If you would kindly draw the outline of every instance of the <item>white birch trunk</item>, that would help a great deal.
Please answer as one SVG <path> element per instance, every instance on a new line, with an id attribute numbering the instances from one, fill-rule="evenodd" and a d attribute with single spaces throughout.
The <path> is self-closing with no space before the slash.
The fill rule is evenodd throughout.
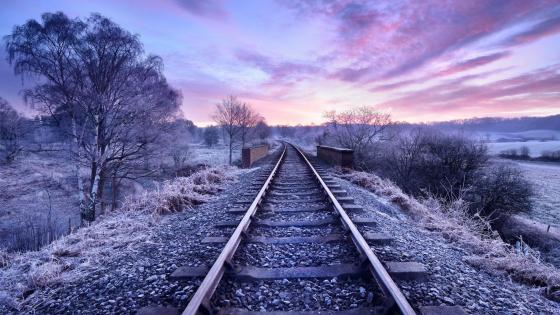
<path id="1" fill-rule="evenodd" d="M 84 210 L 85 202 L 85 196 L 84 187 L 81 179 L 80 172 L 81 174 L 80 159 L 81 157 L 80 152 L 79 143 L 76 124 L 75 117 L 72 117 L 72 132 L 73 140 L 76 152 L 77 158 L 75 166 L 75 175 L 77 179 L 78 192 L 79 202 L 79 208 L 81 212 Z"/>

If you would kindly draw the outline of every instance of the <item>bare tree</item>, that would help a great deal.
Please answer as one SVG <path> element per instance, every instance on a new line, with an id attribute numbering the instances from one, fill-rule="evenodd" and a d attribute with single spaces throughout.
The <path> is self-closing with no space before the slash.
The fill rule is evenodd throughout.
<path id="1" fill-rule="evenodd" d="M 126 165 L 134 164 L 145 155 L 149 146 L 158 136 L 159 125 L 170 118 L 178 110 L 180 95 L 169 87 L 162 73 L 162 60 L 158 57 L 145 55 L 137 36 L 130 34 L 108 19 L 96 14 L 86 20 L 70 19 L 60 12 L 53 14 L 47 13 L 42 15 L 42 23 L 32 20 L 21 26 L 16 26 L 12 34 L 6 37 L 6 47 L 16 74 L 37 76 L 42 79 L 38 85 L 25 91 L 26 98 L 54 117 L 65 119 L 70 123 L 69 131 L 74 143 L 73 153 L 76 163 L 81 216 L 84 221 L 93 221 L 95 217 L 95 207 L 103 191 L 104 181 L 108 173 L 127 176 Z M 89 185 L 85 186 L 80 179 L 80 168 L 86 166 L 89 170 Z"/>
<path id="2" fill-rule="evenodd" d="M 163 155 L 168 155 L 172 158 L 174 166 L 174 171 L 177 172 L 186 166 L 186 163 L 189 158 L 191 153 L 190 146 L 193 137 L 192 133 L 194 124 L 191 121 L 183 119 L 178 119 L 168 124 L 169 125 L 164 136 L 163 135 L 162 148 Z"/>
<path id="3" fill-rule="evenodd" d="M 215 121 L 222 129 L 227 137 L 229 149 L 229 164 L 232 165 L 232 158 L 233 150 L 238 138 L 241 134 L 242 130 L 241 126 L 243 118 L 243 108 L 244 104 L 240 103 L 235 96 L 230 96 L 220 102 L 222 103 L 216 105 L 216 110 L 213 117 Z"/>
<path id="4" fill-rule="evenodd" d="M 204 129 L 203 135 L 204 141 L 207 146 L 211 147 L 217 144 L 219 139 L 219 134 L 217 128 L 214 126 L 209 126 Z"/>
<path id="5" fill-rule="evenodd" d="M 241 132 L 240 130 L 241 142 L 241 147 L 244 148 L 247 142 L 251 137 L 255 130 L 255 128 L 259 122 L 265 119 L 257 113 L 247 104 L 243 103 L 241 106 L 240 122 L 240 126 Z"/>
<path id="6" fill-rule="evenodd" d="M 260 121 L 259 121 L 255 127 L 255 132 L 257 136 L 260 140 L 264 140 L 270 137 L 271 132 L 271 128 L 268 125 L 264 119 Z"/>
<path id="7" fill-rule="evenodd" d="M 23 124 L 23 118 L 9 105 L 7 101 L 0 97 L 0 160 L 7 164 L 13 162 L 17 156 L 22 150 L 22 138 L 24 133 Z"/>
<path id="8" fill-rule="evenodd" d="M 364 106 L 348 110 L 341 112 L 331 111 L 326 113 L 325 116 L 328 119 L 327 126 L 339 145 L 357 151 L 364 149 L 380 138 L 392 123 L 391 119 L 389 114 L 386 114 L 376 111 L 373 107 Z"/>

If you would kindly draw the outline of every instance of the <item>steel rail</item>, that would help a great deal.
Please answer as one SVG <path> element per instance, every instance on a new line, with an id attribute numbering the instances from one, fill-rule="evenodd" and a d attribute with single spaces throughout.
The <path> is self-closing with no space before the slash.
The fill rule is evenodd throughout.
<path id="1" fill-rule="evenodd" d="M 251 219 L 256 212 L 258 206 L 263 199 L 269 187 L 271 182 L 279 168 L 285 156 L 287 147 L 284 143 L 284 148 L 278 161 L 252 203 L 238 225 L 222 251 L 214 263 L 182 314 L 183 315 L 191 315 L 200 314 L 201 307 L 205 308 L 207 313 L 210 311 L 208 303 L 217 287 L 227 268 L 231 266 L 230 261 L 239 245 L 245 232 L 251 223 Z"/>
<path id="2" fill-rule="evenodd" d="M 399 310 L 404 315 L 415 315 L 416 313 L 380 261 L 371 249 L 369 245 L 338 201 L 313 166 L 299 148 L 290 143 L 303 158 L 314 174 L 314 175 L 328 196 L 343 223 L 349 230 L 353 241 L 360 252 L 365 255 L 369 263 L 370 270 L 372 273 L 376 281 L 386 295 L 388 295 L 393 299 Z"/>

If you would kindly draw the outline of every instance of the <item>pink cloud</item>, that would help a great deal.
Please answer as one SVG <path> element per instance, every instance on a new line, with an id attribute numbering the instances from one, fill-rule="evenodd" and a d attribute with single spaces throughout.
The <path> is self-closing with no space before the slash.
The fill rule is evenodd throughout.
<path id="1" fill-rule="evenodd" d="M 382 107 L 390 108 L 400 115 L 410 118 L 415 116 L 446 115 L 452 114 L 467 117 L 480 116 L 484 112 L 490 112 L 494 115 L 508 114 L 514 111 L 520 111 L 531 107 L 538 103 L 540 107 L 560 110 L 557 105 L 560 100 L 560 96 L 557 92 L 560 85 L 560 64 L 558 64 L 526 74 L 493 82 L 482 86 L 474 86 L 462 84 L 461 79 L 449 80 L 439 85 L 421 90 L 409 93 L 401 97 L 384 103 Z"/>
<path id="2" fill-rule="evenodd" d="M 288 2 L 288 6 L 294 9 L 301 15 L 308 17 L 323 16 L 334 21 L 338 31 L 338 43 L 334 53 L 340 62 L 348 64 L 333 72 L 333 76 L 344 81 L 367 83 L 378 80 L 397 77 L 418 69 L 438 58 L 521 22 L 530 20 L 546 14 L 559 5 L 557 1 L 501 1 L 481 0 L 444 2 L 435 0 L 425 1 L 400 1 L 388 2 L 340 1 L 316 1 L 303 4 Z"/>

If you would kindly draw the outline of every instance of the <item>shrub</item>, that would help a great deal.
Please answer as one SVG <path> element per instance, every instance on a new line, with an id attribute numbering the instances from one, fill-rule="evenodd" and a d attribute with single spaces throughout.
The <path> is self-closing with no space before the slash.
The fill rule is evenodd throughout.
<path id="1" fill-rule="evenodd" d="M 510 149 L 506 150 L 502 150 L 499 155 L 500 157 L 507 158 L 516 159 L 519 157 L 517 149 Z"/>
<path id="2" fill-rule="evenodd" d="M 400 135 L 394 142 L 378 144 L 374 149 L 369 151 L 371 163 L 377 163 L 371 169 L 379 170 L 382 175 L 388 177 L 406 192 L 415 196 L 427 197 L 430 195 L 451 200 L 460 194 L 462 189 L 472 183 L 478 170 L 488 161 L 487 148 L 483 143 L 471 139 L 459 134 L 445 134 L 436 130 L 425 128 L 418 128 L 408 133 Z"/>
<path id="3" fill-rule="evenodd" d="M 204 141 L 207 146 L 212 147 L 217 144 L 218 144 L 219 140 L 219 132 L 217 127 L 213 126 L 210 126 L 204 129 L 203 135 Z"/>
<path id="4" fill-rule="evenodd" d="M 520 170 L 510 165 L 502 164 L 487 167 L 478 173 L 475 181 L 465 196 L 470 203 L 471 210 L 492 221 L 498 222 L 505 217 L 520 212 L 530 210 L 532 206 L 531 198 L 533 194 L 531 183 L 525 179 Z"/>
<path id="5" fill-rule="evenodd" d="M 163 182 L 162 185 L 153 191 L 145 192 L 137 197 L 129 197 L 123 206 L 123 211 L 145 211 L 157 214 L 163 214 L 179 212 L 188 207 L 206 202 L 209 198 L 220 190 L 222 185 L 232 180 L 231 176 L 227 174 L 227 169 L 223 168 L 208 168 L 197 172 L 188 177 L 181 177 Z"/>
<path id="6" fill-rule="evenodd" d="M 2 98 L 0 98 L 0 163 L 4 163 L 8 164 L 14 161 L 18 154 L 20 154 L 22 150 L 22 140 L 24 132 L 22 116 Z"/>

